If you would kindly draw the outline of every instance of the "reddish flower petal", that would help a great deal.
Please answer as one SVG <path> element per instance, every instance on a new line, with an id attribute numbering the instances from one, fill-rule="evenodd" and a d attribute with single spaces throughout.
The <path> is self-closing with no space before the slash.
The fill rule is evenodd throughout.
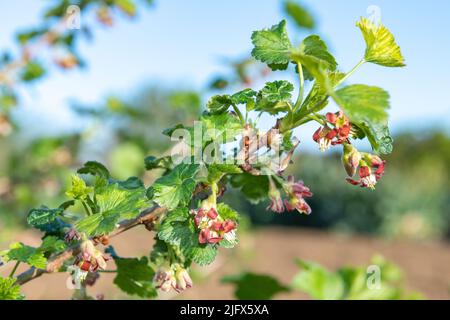
<path id="1" fill-rule="evenodd" d="M 210 233 L 209 229 L 204 229 L 200 231 L 199 236 L 199 243 L 202 244 L 206 244 L 208 241 L 209 237 L 209 233 Z"/>
<path id="2" fill-rule="evenodd" d="M 236 224 L 231 220 L 225 220 L 222 225 L 223 227 L 224 232 L 227 233 L 235 229 L 236 228 Z"/>
<path id="3" fill-rule="evenodd" d="M 216 218 L 218 214 L 216 210 L 217 209 L 211 208 L 208 212 L 207 214 L 210 219 L 214 219 Z"/>
<path id="4" fill-rule="evenodd" d="M 360 183 L 360 182 L 350 178 L 346 178 L 346 181 L 353 185 L 359 185 Z"/>
<path id="5" fill-rule="evenodd" d="M 318 128 L 313 135 L 313 140 L 316 142 L 318 142 L 321 137 L 322 128 Z"/>
<path id="6" fill-rule="evenodd" d="M 331 124 L 335 124 L 337 120 L 338 116 L 335 114 L 330 112 L 326 114 L 326 117 L 327 121 L 331 123 Z"/>
<path id="7" fill-rule="evenodd" d="M 369 167 L 365 166 L 361 166 L 359 170 L 359 176 L 362 178 L 369 176 L 371 173 L 371 171 Z"/>

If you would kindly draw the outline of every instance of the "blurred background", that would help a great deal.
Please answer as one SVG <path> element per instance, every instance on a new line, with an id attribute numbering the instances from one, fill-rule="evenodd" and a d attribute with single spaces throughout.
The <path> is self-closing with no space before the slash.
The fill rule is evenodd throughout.
<path id="1" fill-rule="evenodd" d="M 448 60 L 450 45 L 444 33 L 450 26 L 448 1 L 376 1 L 354 0 L 342 2 L 327 0 L 281 1 L 277 0 L 253 1 L 142 1 L 117 0 L 43 1 L 22 0 L 0 3 L 0 236 L 0 250 L 13 241 L 22 241 L 31 245 L 38 243 L 40 235 L 26 229 L 25 219 L 29 210 L 42 204 L 55 207 L 65 199 L 64 193 L 74 170 L 87 160 L 97 160 L 106 164 L 114 176 L 121 180 L 132 175 L 143 177 L 148 185 L 160 174 L 145 172 L 143 158 L 149 155 L 162 155 L 170 149 L 172 143 L 160 132 L 173 124 L 192 122 L 203 110 L 209 96 L 251 86 L 259 88 L 265 81 L 282 78 L 297 82 L 287 73 L 271 72 L 250 58 L 251 31 L 271 26 L 285 17 L 292 40 L 296 44 L 313 31 L 324 38 L 343 71 L 349 70 L 364 53 L 364 43 L 355 23 L 361 15 L 380 19 L 396 37 L 408 65 L 403 69 L 383 69 L 374 65 L 366 65 L 349 81 L 381 86 L 391 94 L 391 126 L 394 137 L 394 152 L 387 157 L 387 172 L 375 191 L 359 189 L 346 184 L 339 152 L 320 153 L 311 138 L 315 126 L 307 126 L 295 133 L 302 141 L 289 171 L 310 187 L 314 194 L 310 201 L 313 212 L 310 216 L 284 213 L 279 215 L 266 211 L 267 202 L 251 203 L 231 189 L 224 200 L 247 217 L 243 222 L 240 247 L 234 251 L 225 253 L 210 267 L 197 270 L 198 285 L 177 298 L 232 298 L 232 288 L 219 282 L 223 275 L 249 270 L 271 274 L 288 283 L 298 270 L 293 260 L 297 258 L 315 261 L 333 270 L 344 265 L 368 265 L 372 256 L 378 252 L 401 267 L 408 288 L 420 292 L 427 298 L 449 299 L 450 294 L 450 100 L 448 95 L 450 67 Z M 70 296 L 59 274 L 24 285 L 24 291 L 28 298 L 65 298 Z M 152 236 L 141 230 L 112 243 L 126 255 L 146 254 L 152 245 Z M 61 20 L 70 4 L 77 4 L 82 10 L 75 29 L 60 28 Z M 104 292 L 107 298 L 127 298 L 111 287 L 110 275 L 104 275 L 95 290 Z M 285 294 L 284 298 L 305 298 L 300 294 Z"/>

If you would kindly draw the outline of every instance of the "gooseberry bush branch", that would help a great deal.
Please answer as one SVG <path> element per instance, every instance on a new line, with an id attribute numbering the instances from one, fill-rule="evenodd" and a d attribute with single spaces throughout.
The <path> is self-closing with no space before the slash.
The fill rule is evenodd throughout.
<path id="1" fill-rule="evenodd" d="M 366 50 L 361 61 L 348 74 L 338 70 L 338 64 L 322 39 L 316 35 L 307 36 L 300 44 L 294 46 L 289 38 L 284 20 L 268 29 L 256 31 L 250 36 L 253 44 L 252 56 L 274 70 L 287 70 L 292 65 L 299 78 L 298 98 L 292 102 L 294 85 L 285 80 L 269 81 L 259 90 L 248 88 L 232 94 L 215 95 L 206 104 L 207 109 L 192 126 L 177 125 L 162 132 L 177 142 L 171 155 L 158 158 L 149 155 L 144 162 L 147 170 L 163 170 L 163 175 L 147 187 L 137 176 L 122 180 L 115 180 L 105 166 L 97 162 L 88 162 L 73 175 L 71 188 L 65 193 L 70 199 L 56 208 L 42 207 L 30 210 L 27 223 L 43 232 L 42 243 L 38 248 L 15 242 L 0 255 L 6 262 L 23 263 L 30 266 L 29 270 L 19 275 L 0 279 L 1 296 L 13 299 L 21 297 L 20 286 L 46 273 L 67 272 L 72 278 L 72 283 L 81 290 L 94 284 L 102 270 L 116 273 L 114 283 L 127 294 L 148 298 L 156 297 L 159 290 L 180 292 L 194 285 L 188 271 L 195 264 L 202 266 L 210 264 L 215 260 L 219 248 L 231 249 L 238 244 L 239 213 L 220 199 L 230 186 L 239 190 L 252 204 L 269 199 L 268 209 L 279 214 L 286 211 L 309 215 L 312 211 L 306 200 L 314 194 L 304 183 L 284 174 L 290 163 L 294 152 L 300 143 L 294 136 L 293 131 L 307 122 L 316 121 L 320 126 L 311 136 L 323 152 L 333 146 L 342 148 L 342 163 L 350 184 L 373 189 L 384 173 L 385 164 L 380 155 L 392 152 L 392 141 L 388 127 L 389 94 L 381 88 L 361 84 L 343 85 L 362 64 L 372 63 L 387 67 L 403 67 L 404 60 L 393 36 L 385 26 L 375 24 L 364 18 L 357 23 L 366 43 Z M 140 258 L 119 256 L 108 240 L 139 225 L 143 225 L 154 234 L 154 245 L 149 255 Z M 268 114 L 273 120 L 273 126 L 266 132 L 260 127 L 253 114 Z M 368 139 L 373 153 L 359 151 L 352 142 L 359 139 Z M 331 100 L 339 107 L 335 112 L 322 112 Z M 114 260 L 116 267 L 108 270 L 109 260 Z M 306 94 L 306 82 L 311 82 L 311 89 Z"/>

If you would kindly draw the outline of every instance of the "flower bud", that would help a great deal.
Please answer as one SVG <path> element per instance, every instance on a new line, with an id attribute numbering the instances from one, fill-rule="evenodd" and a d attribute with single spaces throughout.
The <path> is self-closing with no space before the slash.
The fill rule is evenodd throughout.
<path id="1" fill-rule="evenodd" d="M 179 267 L 175 274 L 176 283 L 175 290 L 178 292 L 180 292 L 192 287 L 193 283 L 191 278 L 188 273 L 186 269 Z"/>
<path id="2" fill-rule="evenodd" d="M 347 173 L 350 177 L 354 176 L 357 170 L 358 165 L 361 159 L 361 155 L 356 148 L 349 144 L 344 144 L 344 149 L 342 157 L 342 162 L 345 169 Z"/>

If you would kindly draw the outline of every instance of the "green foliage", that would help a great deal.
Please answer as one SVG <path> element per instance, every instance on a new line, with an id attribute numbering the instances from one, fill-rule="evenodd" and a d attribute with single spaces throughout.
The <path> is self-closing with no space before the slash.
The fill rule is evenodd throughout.
<path id="1" fill-rule="evenodd" d="M 389 94 L 381 88 L 362 85 L 350 85 L 336 91 L 336 95 L 338 96 L 338 102 L 352 122 L 357 123 L 364 121 L 371 123 L 386 123 L 388 115 L 385 110 L 389 108 Z"/>
<path id="2" fill-rule="evenodd" d="M 381 154 L 388 154 L 392 152 L 393 148 L 393 139 L 390 134 L 389 128 L 388 128 L 387 124 L 383 123 L 372 123 L 364 121 L 359 124 L 360 128 L 368 139 L 374 151 Z"/>
<path id="3" fill-rule="evenodd" d="M 26 82 L 30 82 L 38 79 L 44 76 L 45 74 L 45 70 L 41 64 L 35 61 L 31 61 L 26 64 L 26 65 L 21 74 L 21 79 Z"/>
<path id="4" fill-rule="evenodd" d="M 216 95 L 211 98 L 207 103 L 207 109 L 213 114 L 220 114 L 226 112 L 230 106 L 232 106 L 234 102 L 231 96 L 227 95 Z"/>
<path id="5" fill-rule="evenodd" d="M 371 266 L 351 267 L 343 267 L 335 272 L 329 271 L 317 263 L 297 260 L 297 264 L 302 269 L 293 279 L 290 289 L 271 276 L 246 272 L 236 275 L 224 276 L 221 283 L 229 283 L 235 285 L 235 296 L 239 299 L 271 299 L 277 294 L 294 290 L 308 294 L 312 299 L 319 300 L 411 300 L 422 299 L 422 295 L 416 292 L 408 292 L 404 290 L 402 282 L 402 273 L 400 269 L 380 256 L 374 256 Z"/>
<path id="6" fill-rule="evenodd" d="M 287 81 L 284 80 L 271 82 L 266 83 L 263 89 L 258 92 L 256 101 L 256 105 L 255 110 L 259 111 L 263 111 L 267 112 L 271 114 L 276 114 L 280 112 L 284 112 L 289 110 L 289 103 L 291 102 L 292 92 L 294 88 L 292 84 Z"/>
<path id="7" fill-rule="evenodd" d="M 315 26 L 315 21 L 312 15 L 302 6 L 296 2 L 292 0 L 288 0 L 284 2 L 284 9 L 285 11 L 299 27 L 309 29 L 313 29 Z"/>
<path id="8" fill-rule="evenodd" d="M 48 224 L 54 222 L 57 217 L 58 216 L 62 214 L 64 210 L 62 208 L 50 209 L 44 206 L 43 207 L 36 209 L 32 209 L 29 213 L 27 219 L 28 224 L 31 226 L 36 227 Z"/>
<path id="9" fill-rule="evenodd" d="M 96 192 L 95 198 L 98 211 L 98 213 L 88 216 L 76 222 L 76 227 L 79 231 L 84 232 L 90 236 L 95 236 L 107 234 L 114 230 L 116 226 L 120 221 L 135 218 L 147 205 L 147 201 L 145 195 L 145 189 L 141 186 L 131 189 L 124 188 L 117 183 L 113 183 L 105 187 L 99 188 Z"/>
<path id="10" fill-rule="evenodd" d="M 156 180 L 151 188 L 152 200 L 162 207 L 165 207 L 169 210 L 173 210 L 179 206 L 183 206 L 189 203 L 196 183 L 195 178 L 198 169 L 198 165 L 194 165 L 180 164 L 173 169 L 170 173 Z"/>
<path id="11" fill-rule="evenodd" d="M 78 170 L 77 172 L 81 174 L 90 174 L 94 176 L 96 176 L 105 180 L 107 180 L 110 178 L 110 174 L 107 168 L 102 164 L 98 162 L 94 161 L 89 161 L 85 163 L 83 167 Z"/>
<path id="12" fill-rule="evenodd" d="M 223 283 L 231 284 L 235 285 L 235 295 L 237 299 L 244 300 L 267 300 L 271 299 L 275 295 L 284 292 L 288 292 L 289 288 L 279 283 L 278 280 L 268 275 L 263 275 L 245 272 L 237 275 L 226 276 L 221 279 L 222 284 Z"/>
<path id="13" fill-rule="evenodd" d="M 243 173 L 243 174 L 232 177 L 231 181 L 231 185 L 235 188 L 239 189 L 251 203 L 256 204 L 264 200 L 268 197 L 269 184 L 267 176 L 254 176 L 248 173 Z"/>
<path id="14" fill-rule="evenodd" d="M 0 277 L 0 300 L 23 300 L 24 298 L 20 291 L 20 286 L 16 284 L 16 279 L 9 277 L 6 278 Z"/>
<path id="15" fill-rule="evenodd" d="M 273 69 L 286 69 L 290 61 L 290 55 L 292 47 L 286 29 L 286 21 L 282 20 L 279 24 L 273 26 L 269 29 L 265 29 L 253 32 L 251 39 L 255 49 L 252 50 L 252 56 L 256 59 L 269 65 Z"/>
<path id="16" fill-rule="evenodd" d="M 123 258 L 115 257 L 114 260 L 117 267 L 117 274 L 113 282 L 123 291 L 131 295 L 136 295 L 142 298 L 153 298 L 157 296 L 157 293 L 153 283 L 154 271 L 149 265 L 147 257 L 135 258 Z"/>
<path id="17" fill-rule="evenodd" d="M 242 173 L 242 169 L 238 166 L 234 164 L 226 164 L 214 163 L 208 166 L 208 174 L 207 181 L 211 183 L 214 182 L 218 182 L 226 175 L 233 175 Z"/>
<path id="18" fill-rule="evenodd" d="M 372 259 L 372 265 L 368 267 L 344 267 L 335 272 L 330 272 L 318 264 L 300 260 L 296 261 L 302 270 L 295 277 L 292 284 L 293 288 L 306 293 L 314 299 L 323 300 L 379 300 L 420 299 L 421 295 L 417 293 L 408 293 L 404 290 L 400 281 L 402 276 L 399 268 L 381 257 L 377 256 Z"/>
<path id="19" fill-rule="evenodd" d="M 85 200 L 93 190 L 93 188 L 86 185 L 85 181 L 78 176 L 73 174 L 72 179 L 72 187 L 66 193 L 66 195 L 75 199 L 80 200 Z"/>
<path id="20" fill-rule="evenodd" d="M 2 257 L 7 261 L 19 261 L 38 268 L 45 269 L 48 260 L 44 256 L 44 252 L 38 248 L 33 247 L 25 245 L 22 243 L 17 242 L 11 244 L 9 250 L 5 250 L 0 252 L 0 257 Z"/>
<path id="21" fill-rule="evenodd" d="M 376 25 L 366 18 L 362 18 L 357 24 L 363 35 L 366 44 L 365 61 L 388 67 L 401 67 L 405 66 L 404 59 L 401 53 L 400 48 L 395 42 L 395 39 L 391 32 L 383 25 Z"/>
<path id="22" fill-rule="evenodd" d="M 316 35 L 312 35 L 304 39 L 300 46 L 298 55 L 307 56 L 313 57 L 319 60 L 324 69 L 328 71 L 336 71 L 337 63 L 335 59 L 328 50 L 328 49 L 325 43 L 320 37 Z M 313 80 L 313 76 L 306 68 L 305 73 L 305 79 L 309 80 Z M 305 56 L 303 59 L 307 59 Z"/>

